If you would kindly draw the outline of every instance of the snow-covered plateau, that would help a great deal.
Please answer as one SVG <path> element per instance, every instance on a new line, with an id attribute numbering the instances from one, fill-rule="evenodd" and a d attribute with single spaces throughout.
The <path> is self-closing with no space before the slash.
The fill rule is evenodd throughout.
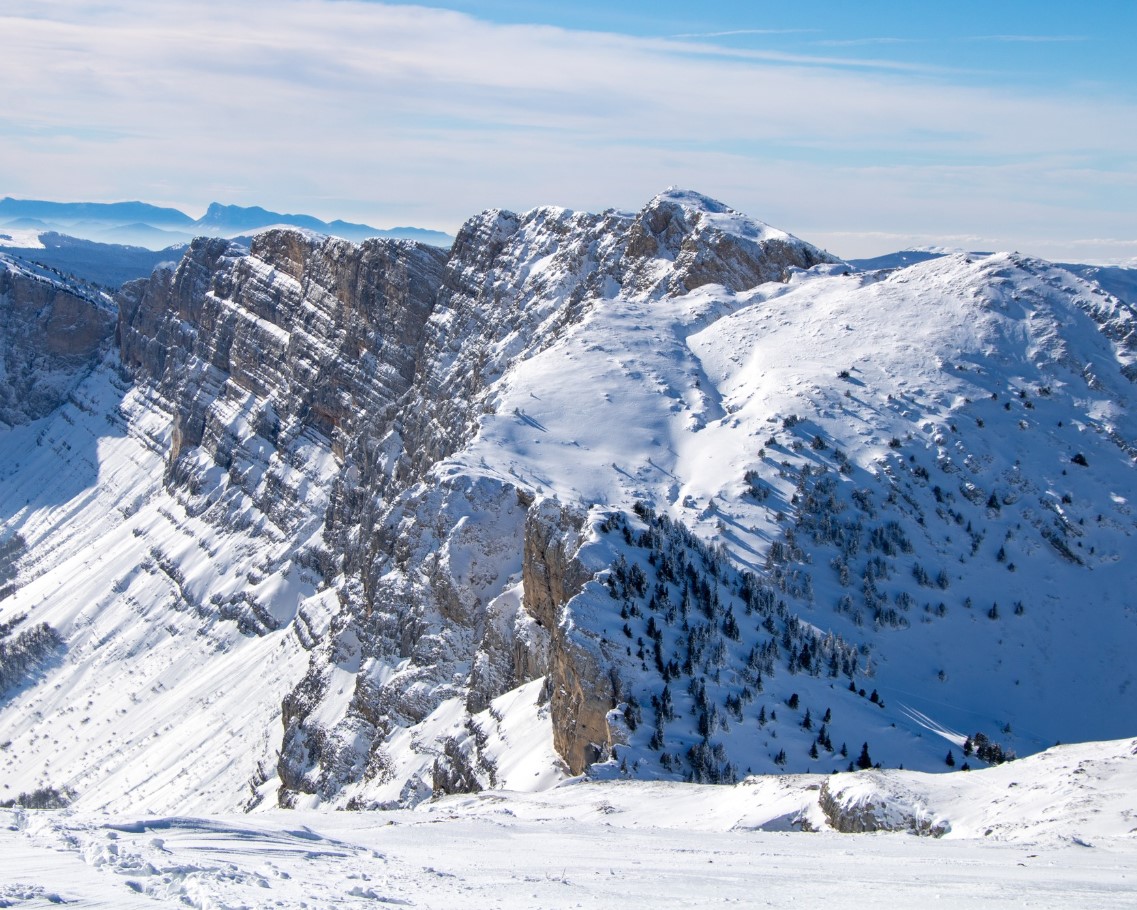
<path id="1" fill-rule="evenodd" d="M 0 797 L 8 806 L 2 902 L 82 899 L 114 907 L 151 896 L 203 906 L 325 906 L 372 900 L 440 906 L 585 906 L 605 893 L 633 906 L 661 890 L 679 905 L 799 893 L 841 903 L 842 863 L 884 898 L 904 889 L 972 902 L 1030 895 L 1041 905 L 1124 903 L 1133 866 L 1135 727 L 1137 425 L 1129 408 L 1137 367 L 1131 276 L 1006 254 L 943 253 L 862 269 L 694 192 L 669 189 L 638 212 L 487 211 L 465 224 L 450 251 L 396 239 L 351 243 L 298 230 L 263 231 L 246 247 L 219 238 L 194 240 L 179 263 L 123 287 L 116 297 L 0 258 Z M 892 835 L 836 835 L 885 827 L 941 836 L 930 839 Z M 505 845 L 524 835 L 525 859 Z"/>

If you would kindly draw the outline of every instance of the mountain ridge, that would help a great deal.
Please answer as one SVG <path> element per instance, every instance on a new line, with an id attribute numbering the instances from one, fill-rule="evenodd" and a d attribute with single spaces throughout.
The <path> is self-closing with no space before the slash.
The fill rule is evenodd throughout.
<path id="1" fill-rule="evenodd" d="M 0 620 L 21 612 L 59 631 L 67 650 L 0 708 L 5 770 L 16 786 L 68 785 L 86 806 L 165 805 L 188 809 L 407 805 L 442 792 L 549 787 L 570 774 L 726 781 L 751 773 L 843 769 L 871 753 L 871 762 L 934 771 L 981 761 L 964 750 L 978 734 L 1008 751 L 1035 752 L 1059 738 L 1129 736 L 1133 691 L 1124 654 L 1134 645 L 1132 610 L 1114 595 L 1128 586 L 1135 429 L 1128 408 L 1133 360 L 1133 307 L 1066 269 L 1013 254 L 947 256 L 890 272 L 866 272 L 698 194 L 669 189 L 636 213 L 491 210 L 467 221 L 448 252 L 405 241 L 371 240 L 360 245 L 285 229 L 259 234 L 248 249 L 221 239 L 197 239 L 179 263 L 123 288 L 114 350 L 48 418 L 0 433 L 8 469 L 0 486 L 0 528 L 16 549 Z M 47 756 L 35 710 L 65 726 L 77 752 Z M 258 694 L 243 684 L 251 664 L 272 675 Z M 108 723 L 120 734 L 113 749 L 98 737 Z M 87 724 L 65 714 L 80 699 Z M 1068 609 L 1075 590 L 1093 609 Z"/>

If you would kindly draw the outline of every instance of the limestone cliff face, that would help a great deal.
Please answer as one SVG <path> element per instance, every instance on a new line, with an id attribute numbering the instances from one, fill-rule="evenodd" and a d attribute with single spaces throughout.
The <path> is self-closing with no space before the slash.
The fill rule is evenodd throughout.
<path id="1" fill-rule="evenodd" d="M 176 416 L 168 468 L 172 479 L 186 490 L 207 497 L 216 484 L 205 477 L 216 465 L 228 473 L 228 485 L 243 490 L 282 532 L 293 533 L 300 524 L 323 524 L 330 488 L 325 482 L 320 513 L 304 514 L 287 466 L 307 475 L 298 453 L 306 445 L 323 446 L 339 456 L 359 437 L 385 433 L 392 405 L 411 383 L 421 330 L 432 309 L 444 253 L 431 248 L 394 241 L 376 241 L 359 246 L 289 230 L 259 234 L 249 251 L 222 240 L 198 239 L 173 271 L 159 270 L 147 281 L 129 284 L 120 295 L 119 338 L 123 363 L 169 405 Z M 337 514 L 352 512 L 349 494 L 336 501 Z"/>
<path id="2" fill-rule="evenodd" d="M 97 292 L 0 260 L 0 370 L 0 422 L 12 425 L 25 423 L 42 417 L 54 410 L 105 352 L 114 328 L 114 315 L 109 299 L 103 299 Z"/>
<path id="3" fill-rule="evenodd" d="M 120 300 L 119 336 L 124 364 L 178 403 L 179 428 L 183 446 L 199 446 L 210 434 L 211 410 L 219 396 L 234 402 L 248 395 L 258 398 L 260 427 L 268 437 L 292 438 L 309 429 L 341 446 L 358 414 L 378 415 L 410 386 L 423 325 L 432 310 L 443 256 L 440 250 L 392 241 L 375 241 L 358 247 L 341 240 L 311 237 L 292 230 L 259 234 L 248 252 L 223 240 L 197 239 L 174 271 L 158 271 L 147 281 L 128 285 Z M 223 442 L 213 437 L 213 453 L 224 461 Z"/>
<path id="4" fill-rule="evenodd" d="M 472 714 L 524 682 L 547 675 L 557 749 L 575 773 L 609 752 L 613 741 L 605 719 L 617 693 L 591 640 L 562 630 L 562 608 L 588 579 L 574 555 L 582 517 L 539 502 L 537 492 L 495 471 L 447 463 L 478 434 L 482 417 L 497 408 L 500 380 L 519 363 L 553 345 L 589 311 L 617 294 L 670 295 L 709 281 L 738 289 L 823 260 L 823 254 L 787 236 L 741 235 L 733 213 L 710 200 L 663 195 L 637 216 L 543 208 L 523 214 L 489 210 L 467 222 L 449 253 L 403 241 L 369 241 L 361 246 L 291 230 L 264 232 L 246 249 L 222 240 L 197 239 L 178 266 L 126 287 L 120 296 L 119 340 L 123 364 L 174 416 L 167 482 L 191 512 L 219 522 L 242 520 L 275 539 L 295 540 L 295 559 L 336 589 L 329 623 L 300 623 L 296 631 L 311 653 L 308 670 L 284 701 L 279 802 L 340 800 L 350 786 L 414 775 L 391 764 L 385 744 L 402 729 L 424 723 L 446 701 L 460 698 Z M 224 602 L 222 615 L 239 615 L 254 630 L 272 627 L 263 612 Z"/>
<path id="5" fill-rule="evenodd" d="M 522 215 L 494 210 L 473 218 L 459 231 L 443 275 L 436 308 L 427 326 L 415 378 L 417 395 L 430 406 L 408 409 L 402 425 L 405 459 L 400 472 L 406 478 L 420 478 L 430 465 L 455 451 L 476 429 L 478 414 L 493 407 L 487 390 L 511 366 L 546 347 L 581 316 L 585 300 L 597 298 L 622 249 L 622 232 L 629 220 L 624 216 L 579 213 L 544 207 Z"/>
<path id="6" fill-rule="evenodd" d="M 614 703 L 617 694 L 607 670 L 608 664 L 581 634 L 565 619 L 563 609 L 593 576 L 575 557 L 584 518 L 550 500 L 534 505 L 526 519 L 523 573 L 525 610 L 550 633 L 547 689 L 550 699 L 555 747 L 573 774 L 581 774 L 591 763 L 608 757 L 613 741 L 606 718 Z"/>

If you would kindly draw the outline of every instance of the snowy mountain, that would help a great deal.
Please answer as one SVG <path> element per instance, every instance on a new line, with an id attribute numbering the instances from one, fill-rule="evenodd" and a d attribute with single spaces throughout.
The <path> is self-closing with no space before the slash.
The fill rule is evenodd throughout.
<path id="1" fill-rule="evenodd" d="M 161 251 L 203 235 L 236 238 L 272 227 L 294 227 L 357 241 L 378 237 L 413 240 L 443 247 L 449 246 L 453 238 L 443 232 L 414 227 L 378 228 L 337 219 L 327 223 L 310 215 L 277 213 L 257 206 L 248 207 L 211 203 L 202 217 L 195 219 L 179 210 L 140 202 L 104 203 L 63 203 L 5 197 L 0 200 L 0 246 L 16 246 L 26 242 L 21 235 L 55 232 L 75 239 Z M 42 243 L 28 242 L 27 248 L 40 247 Z"/>
<path id="2" fill-rule="evenodd" d="M 449 251 L 405 241 L 348 242 L 293 229 L 261 232 L 247 246 L 201 237 L 179 262 L 120 292 L 113 350 L 72 368 L 66 394 L 49 414 L 15 415 L 0 432 L 0 658 L 8 680 L 0 701 L 0 768 L 12 796 L 52 787 L 88 809 L 172 812 L 413 805 L 434 793 L 545 789 L 571 775 L 730 783 L 751 773 L 834 772 L 871 765 L 943 772 L 1037 752 L 1056 743 L 1133 736 L 1135 618 L 1130 600 L 1136 427 L 1128 406 L 1134 372 L 1134 308 L 1088 276 L 1015 254 L 952 254 L 867 272 L 697 193 L 669 189 L 637 212 L 488 211 L 467 222 Z M 5 343 L 26 353 L 38 337 L 30 329 Z"/>
<path id="3" fill-rule="evenodd" d="M 111 297 L 101 290 L 73 280 L 69 281 L 51 270 L 27 266 L 0 254 L 0 382 L 0 427 L 46 416 L 62 403 L 77 383 L 107 351 L 115 323 L 115 311 Z"/>
<path id="4" fill-rule="evenodd" d="M 184 254 L 186 243 L 157 250 L 136 246 L 90 241 L 49 231 L 30 231 L 18 232 L 10 230 L 5 233 L 0 229 L 0 255 L 31 270 L 49 270 L 62 280 L 96 285 L 114 292 L 127 282 L 148 276 L 159 264 L 177 262 Z"/>

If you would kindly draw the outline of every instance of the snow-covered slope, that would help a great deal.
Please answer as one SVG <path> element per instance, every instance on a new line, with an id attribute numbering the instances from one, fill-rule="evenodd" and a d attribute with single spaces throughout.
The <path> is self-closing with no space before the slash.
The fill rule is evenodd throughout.
<path id="1" fill-rule="evenodd" d="M 1013 751 L 1027 755 L 1060 741 L 1131 737 L 1137 702 L 1130 656 L 1137 643 L 1137 620 L 1125 594 L 1137 578 L 1127 554 L 1135 528 L 1132 307 L 1069 270 L 1014 255 L 947 255 L 888 272 L 864 272 L 696 193 L 669 189 L 636 214 L 490 211 L 469 221 L 448 253 L 397 241 L 352 244 L 289 231 L 260 234 L 251 247 L 197 240 L 180 264 L 120 294 L 119 349 L 51 416 L 0 436 L 3 601 L 6 637 L 45 622 L 63 639 L 0 698 L 0 764 L 13 795 L 48 786 L 73 790 L 79 806 L 171 810 L 412 804 L 432 794 L 499 787 L 539 791 L 570 775 L 730 781 L 755 772 L 834 772 L 859 764 L 946 771 Z"/>
<path id="2" fill-rule="evenodd" d="M 448 797 L 407 810 L 379 813 L 262 812 L 252 816 L 209 817 L 0 810 L 0 899 L 18 907 L 67 902 L 86 907 L 182 906 L 365 907 L 390 904 L 437 908 L 518 907 L 702 907 L 726 903 L 847 907 L 882 904 L 963 908 L 1008 906 L 1121 908 L 1133 905 L 1136 815 L 1133 740 L 1058 748 L 1001 768 L 948 776 L 895 771 L 748 779 L 730 788 L 638 781 L 573 784 L 537 794 L 504 791 Z M 843 817 L 894 823 L 895 833 L 837 834 L 820 805 L 831 791 Z M 940 837 L 911 837 L 912 828 Z"/>
<path id="3" fill-rule="evenodd" d="M 91 804 L 109 807 L 170 807 L 201 812 L 235 809 L 272 768 L 281 697 L 304 664 L 305 653 L 294 634 L 251 635 L 243 606 L 262 602 L 279 625 L 292 622 L 303 606 L 307 622 L 318 623 L 329 611 L 311 572 L 293 562 L 297 540 L 317 531 L 323 506 L 316 482 L 327 483 L 330 454 L 307 446 L 304 480 L 312 485 L 310 526 L 287 539 L 259 519 L 243 522 L 240 507 L 230 508 L 227 525 L 196 515 L 162 486 L 172 418 L 155 399 L 127 386 L 110 362 L 96 371 L 51 418 L 0 435 L 0 464 L 5 465 L 0 505 L 19 567 L 0 602 L 6 622 L 28 615 L 15 630 L 44 621 L 62 634 L 64 644 L 3 695 L 3 746 L 0 756 L 1 800 L 49 786 L 69 788 Z"/>

